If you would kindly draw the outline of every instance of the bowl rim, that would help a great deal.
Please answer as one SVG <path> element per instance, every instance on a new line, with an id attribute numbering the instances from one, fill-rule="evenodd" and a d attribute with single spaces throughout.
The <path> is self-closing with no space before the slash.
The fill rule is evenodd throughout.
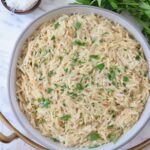
<path id="1" fill-rule="evenodd" d="M 17 119 L 17 120 L 21 125 L 25 131 L 30 134 L 29 140 L 32 136 L 36 141 L 37 144 L 39 141 L 39 139 L 28 130 L 30 129 L 27 129 L 26 125 L 23 124 L 20 120 L 19 115 L 15 110 L 12 103 L 12 98 L 10 93 L 11 89 L 10 82 L 11 78 L 12 66 L 12 62 L 14 61 L 14 57 L 17 47 L 18 44 L 16 43 L 20 42 L 20 40 L 28 29 L 36 22 L 42 18 L 53 12 L 56 12 L 62 9 L 64 9 L 73 7 L 79 8 L 77 7 L 86 8 L 91 8 L 107 12 L 108 13 L 110 13 L 116 16 L 117 16 L 123 20 L 135 29 L 138 34 L 140 35 L 144 42 L 146 47 L 150 50 L 150 48 L 145 38 L 141 32 L 130 22 L 124 17 L 119 14 L 116 13 L 109 10 L 103 8 L 99 8 L 94 6 L 82 5 L 71 5 L 67 6 L 64 6 L 51 10 L 40 16 L 34 20 L 30 23 L 29 24 L 23 31 L 19 36 L 15 43 L 13 50 L 13 54 L 11 56 L 9 67 L 9 72 L 8 70 L 9 75 L 7 77 L 8 95 L 11 106 L 12 109 L 14 114 Z M 114 148 L 117 149 L 121 147 L 126 144 L 132 139 L 143 129 L 146 124 L 150 119 L 150 114 L 149 114 L 147 119 L 146 120 L 134 134 L 127 140 L 123 143 L 116 147 Z M 137 123 L 141 117 L 140 115 L 140 118 L 134 123 Z M 44 144 L 41 141 L 40 145 Z M 129 130 L 135 125 L 133 124 L 131 128 Z M 145 107 L 144 108 L 142 112 L 145 110 Z M 146 106 L 147 104 L 146 102 L 145 106 Z M 150 64 L 148 65 L 149 67 L 150 65 Z M 45 147 L 47 148 L 46 145 Z M 70 147 L 73 148 L 75 147 Z M 148 61 L 147 62 L 148 64 Z"/>

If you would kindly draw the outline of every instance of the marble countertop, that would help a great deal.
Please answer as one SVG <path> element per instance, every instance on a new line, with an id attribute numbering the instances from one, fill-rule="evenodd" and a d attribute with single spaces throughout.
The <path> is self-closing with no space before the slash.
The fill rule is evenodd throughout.
<path id="1" fill-rule="evenodd" d="M 9 66 L 13 48 L 15 43 L 17 39 L 21 33 L 26 27 L 31 22 L 38 17 L 50 10 L 61 6 L 66 5 L 70 2 L 74 1 L 72 0 L 42 0 L 42 1 L 38 9 L 29 14 L 23 15 L 18 15 L 8 12 L 0 3 L 0 110 L 13 125 L 20 131 L 25 134 L 26 134 L 17 121 L 15 117 L 12 113 L 12 111 L 9 105 L 7 93 L 7 86 L 8 68 Z M 150 129 L 149 131 L 150 124 L 150 120 L 147 124 L 135 138 L 121 148 L 120 150 L 125 150 L 143 141 L 148 138 L 150 138 Z M 4 125 L 0 122 L 0 132 L 6 132 Z M 5 150 L 5 144 L 0 143 L 0 150 Z M 146 150 L 150 149 L 150 146 L 144 149 Z M 12 149 L 16 150 L 17 149 L 11 147 Z M 132 21 L 132 20 L 129 16 L 128 18 Z M 7 145 L 7 150 L 9 149 Z M 32 147 L 28 148 L 31 149 L 31 148 Z"/>

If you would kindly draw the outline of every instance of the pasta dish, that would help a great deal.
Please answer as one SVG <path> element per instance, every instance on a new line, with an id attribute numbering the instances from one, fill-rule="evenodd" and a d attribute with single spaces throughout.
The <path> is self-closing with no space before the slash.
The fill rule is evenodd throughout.
<path id="1" fill-rule="evenodd" d="M 75 14 L 70 16 L 64 15 L 55 20 L 44 23 L 27 39 L 22 48 L 22 51 L 17 64 L 16 93 L 20 108 L 24 113 L 34 128 L 38 129 L 42 134 L 55 142 L 59 142 L 67 147 L 95 147 L 110 142 L 115 142 L 120 136 L 131 128 L 139 118 L 149 95 L 149 83 L 147 74 L 148 70 L 148 66 L 143 54 L 143 50 L 139 43 L 121 26 L 103 17 L 92 14 L 86 15 Z"/>

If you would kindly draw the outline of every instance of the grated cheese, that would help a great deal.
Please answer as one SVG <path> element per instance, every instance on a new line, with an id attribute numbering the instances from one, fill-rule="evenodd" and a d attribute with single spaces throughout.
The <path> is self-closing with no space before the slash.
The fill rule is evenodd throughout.
<path id="1" fill-rule="evenodd" d="M 38 0 L 5 0 L 7 5 L 13 9 L 14 10 L 23 10 L 23 11 L 27 10 L 31 8 L 36 4 Z"/>

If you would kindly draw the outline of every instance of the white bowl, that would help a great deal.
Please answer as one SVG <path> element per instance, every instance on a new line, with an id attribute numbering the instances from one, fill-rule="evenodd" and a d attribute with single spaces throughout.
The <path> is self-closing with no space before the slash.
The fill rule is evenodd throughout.
<path id="1" fill-rule="evenodd" d="M 40 17 L 30 24 L 24 31 L 21 35 L 16 43 L 11 60 L 11 63 L 9 67 L 8 88 L 9 86 L 9 97 L 10 101 L 13 111 L 23 128 L 29 133 L 30 137 L 46 148 L 54 150 L 85 150 L 89 148 L 68 148 L 64 147 L 57 143 L 55 143 L 51 141 L 47 138 L 41 135 L 40 132 L 33 128 L 25 116 L 20 110 L 16 97 L 15 91 L 16 91 L 15 83 L 16 81 L 16 65 L 18 57 L 20 54 L 22 46 L 24 42 L 33 32 L 39 25 L 49 20 L 54 19 L 64 14 L 66 14 L 70 15 L 74 13 L 85 14 L 90 14 L 92 13 L 103 16 L 113 21 L 118 23 L 128 30 L 133 37 L 140 43 L 144 50 L 145 58 L 146 58 L 149 65 L 150 66 L 150 50 L 146 41 L 142 34 L 130 23 L 124 18 L 121 16 L 113 12 L 103 9 L 95 7 L 78 5 L 72 5 L 70 6 L 62 7 L 49 12 Z M 95 148 L 97 150 L 111 150 L 116 149 L 123 145 L 133 138 L 143 127 L 146 123 L 150 117 L 150 98 L 149 98 L 141 115 L 141 116 L 137 122 L 129 131 L 122 135 L 116 143 L 111 143 L 105 144 L 99 147 Z"/>

